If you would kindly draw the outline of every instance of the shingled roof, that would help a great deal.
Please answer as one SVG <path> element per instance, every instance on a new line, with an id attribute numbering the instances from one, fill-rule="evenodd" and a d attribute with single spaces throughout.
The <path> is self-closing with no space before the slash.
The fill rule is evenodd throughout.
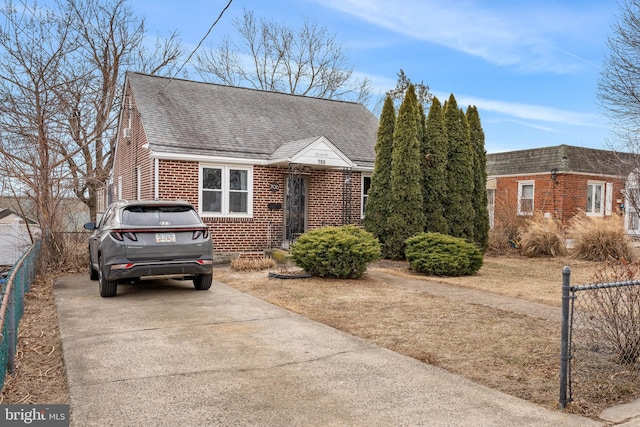
<path id="1" fill-rule="evenodd" d="M 565 145 L 556 146 L 506 152 L 487 154 L 487 176 L 524 175 L 542 173 L 549 173 L 554 168 L 559 172 L 570 172 L 601 175 L 625 176 L 640 165 L 638 157 L 634 154 Z"/>
<path id="2" fill-rule="evenodd" d="M 266 161 L 283 145 L 292 146 L 301 141 L 312 141 L 323 136 L 359 167 L 373 168 L 378 120 L 365 106 L 356 103 L 308 97 L 147 75 L 128 71 L 127 79 L 140 114 L 151 152 L 259 160 Z"/>

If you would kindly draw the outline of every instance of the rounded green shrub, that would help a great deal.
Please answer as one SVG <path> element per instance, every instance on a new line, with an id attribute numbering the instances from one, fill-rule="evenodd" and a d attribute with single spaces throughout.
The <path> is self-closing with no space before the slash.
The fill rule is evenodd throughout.
<path id="1" fill-rule="evenodd" d="M 481 268 L 483 261 L 481 250 L 474 245 L 462 239 L 434 232 L 428 233 L 423 232 L 406 240 L 405 254 L 412 270 L 422 274 L 440 276 L 452 276 L 473 275 Z"/>
<path id="2" fill-rule="evenodd" d="M 353 225 L 325 227 L 309 231 L 300 236 L 290 248 L 291 258 L 296 264 L 310 274 L 321 277 L 340 278 L 360 278 L 366 270 L 368 263 L 374 261 L 380 257 L 380 245 L 378 240 L 370 233 Z"/>

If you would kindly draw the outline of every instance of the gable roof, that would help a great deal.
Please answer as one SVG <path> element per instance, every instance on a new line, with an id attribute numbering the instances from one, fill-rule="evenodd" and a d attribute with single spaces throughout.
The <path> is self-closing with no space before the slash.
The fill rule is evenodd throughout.
<path id="1" fill-rule="evenodd" d="M 312 138 L 305 140 L 286 143 L 279 147 L 270 157 L 268 164 L 283 164 L 294 163 L 319 165 L 325 167 L 336 167 L 351 168 L 355 166 L 351 160 L 345 155 L 326 138 L 322 136 L 318 138 Z"/>
<path id="2" fill-rule="evenodd" d="M 377 118 L 361 104 L 206 83 L 161 77 L 131 72 L 127 72 L 127 79 L 140 115 L 152 155 L 160 153 L 267 161 L 287 145 L 294 146 L 303 141 L 324 137 L 358 167 L 373 168 L 378 122 Z"/>
<path id="3" fill-rule="evenodd" d="M 563 145 L 507 152 L 487 154 L 487 176 L 524 175 L 543 173 L 549 173 L 554 168 L 559 172 L 567 172 L 599 175 L 626 176 L 632 170 L 639 166 L 638 156 L 634 154 L 573 146 Z"/>
<path id="4" fill-rule="evenodd" d="M 30 218 L 24 218 L 18 213 L 12 210 L 7 208 L 2 208 L 4 209 L 0 209 L 0 222 L 4 219 L 6 218 L 15 217 L 15 219 L 18 219 L 26 222 L 33 225 L 37 225 L 36 221 Z"/>

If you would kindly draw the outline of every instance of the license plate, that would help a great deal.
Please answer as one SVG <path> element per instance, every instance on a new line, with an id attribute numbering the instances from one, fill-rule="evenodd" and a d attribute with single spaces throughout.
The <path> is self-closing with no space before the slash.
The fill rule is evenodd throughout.
<path id="1" fill-rule="evenodd" d="M 172 243 L 176 242 L 176 240 L 175 233 L 156 233 L 156 243 Z"/>

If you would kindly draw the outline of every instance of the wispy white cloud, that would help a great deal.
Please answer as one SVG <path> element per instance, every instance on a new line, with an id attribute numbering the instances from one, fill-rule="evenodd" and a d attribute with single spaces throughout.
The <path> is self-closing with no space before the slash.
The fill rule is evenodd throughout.
<path id="1" fill-rule="evenodd" d="M 567 40 L 577 27 L 590 24 L 595 18 L 586 11 L 536 2 L 534 6 L 527 2 L 505 2 L 501 5 L 484 6 L 482 1 L 459 0 L 455 2 L 443 2 L 435 0 L 321 0 L 313 0 L 327 7 L 355 16 L 376 26 L 420 40 L 443 46 L 478 57 L 500 66 L 511 66 L 523 71 L 567 73 L 582 69 L 585 65 L 598 67 L 598 65 L 566 47 L 561 47 L 562 40 Z"/>
<path id="2" fill-rule="evenodd" d="M 494 122 L 502 122 L 513 123 L 522 126 L 528 127 L 534 129 L 552 133 L 561 133 L 566 132 L 560 129 L 547 126 L 538 125 L 538 124 L 530 122 L 519 120 L 506 119 L 504 120 L 494 120 Z"/>
<path id="3" fill-rule="evenodd" d="M 552 123 L 575 126 L 588 127 L 601 127 L 602 123 L 598 115 L 591 113 L 578 112 L 559 109 L 545 106 L 517 103 L 463 96 L 455 96 L 459 106 L 476 105 L 482 115 L 483 110 L 501 114 L 512 118 L 534 122 Z M 531 123 L 531 126 L 543 126 L 543 125 Z"/>

